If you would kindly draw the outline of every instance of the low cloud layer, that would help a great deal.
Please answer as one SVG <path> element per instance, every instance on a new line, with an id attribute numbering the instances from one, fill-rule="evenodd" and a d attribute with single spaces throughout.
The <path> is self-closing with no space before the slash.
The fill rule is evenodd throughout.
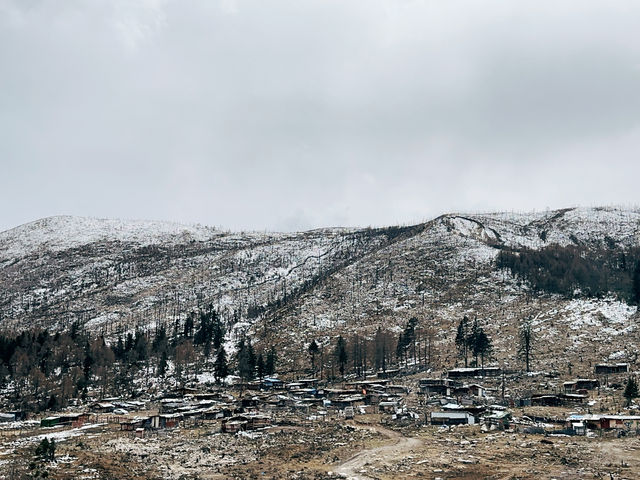
<path id="1" fill-rule="evenodd" d="M 0 0 L 0 163 L 3 181 L 0 193 L 0 230 L 47 215 L 68 214 L 107 217 L 160 219 L 216 225 L 232 229 L 293 230 L 336 225 L 377 225 L 416 222 L 449 211 L 517 210 L 576 205 L 637 204 L 640 167 L 640 5 L 635 1 L 506 2 L 502 1 L 336 0 L 191 0 L 98 0 L 92 1 Z"/>

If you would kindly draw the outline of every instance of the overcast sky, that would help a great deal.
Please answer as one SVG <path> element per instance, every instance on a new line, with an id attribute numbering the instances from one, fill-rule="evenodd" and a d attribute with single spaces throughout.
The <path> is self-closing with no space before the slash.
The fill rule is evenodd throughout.
<path id="1" fill-rule="evenodd" d="M 288 230 L 340 225 L 379 225 L 417 222 L 450 211 L 529 210 L 578 205 L 638 205 L 640 188 L 640 11 L 639 1 L 319 0 L 0 0 L 0 231 L 42 217 L 61 214 L 201 223 L 233 229 Z"/>

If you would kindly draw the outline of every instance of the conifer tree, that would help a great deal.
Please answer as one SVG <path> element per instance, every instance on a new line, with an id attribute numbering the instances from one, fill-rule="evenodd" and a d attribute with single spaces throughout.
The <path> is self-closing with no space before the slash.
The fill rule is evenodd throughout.
<path id="1" fill-rule="evenodd" d="M 640 306 L 640 261 L 638 261 L 635 266 L 633 277 L 633 283 L 632 287 L 633 293 L 633 299 L 636 304 Z"/>
<path id="2" fill-rule="evenodd" d="M 484 367 L 484 358 L 492 352 L 492 345 L 490 340 L 476 318 L 472 326 L 471 332 L 467 338 L 468 347 L 474 357 L 475 366 L 478 367 L 478 358 L 480 358 L 481 362 L 480 366 Z"/>
<path id="3" fill-rule="evenodd" d="M 378 327 L 374 339 L 374 363 L 376 370 L 381 370 L 386 371 L 386 346 L 385 335 L 383 332 L 381 327 Z"/>
<path id="4" fill-rule="evenodd" d="M 338 340 L 337 340 L 334 354 L 339 365 L 339 370 L 342 377 L 344 377 L 345 370 L 345 366 L 347 362 L 348 358 L 346 346 L 346 342 L 342 336 L 339 336 Z"/>
<path id="5" fill-rule="evenodd" d="M 455 341 L 456 346 L 458 350 L 458 356 L 464 359 L 465 367 L 469 366 L 468 365 L 468 344 L 469 346 L 468 338 L 469 320 L 467 316 L 465 315 L 458 325 Z"/>
<path id="6" fill-rule="evenodd" d="M 396 358 L 398 362 L 402 362 L 402 361 L 405 356 L 405 348 L 406 344 L 404 336 L 402 332 L 398 335 L 398 340 L 396 346 Z"/>
<path id="7" fill-rule="evenodd" d="M 213 314 L 212 337 L 212 343 L 215 350 L 219 349 L 224 341 L 225 332 L 220 319 L 219 315 L 214 312 Z"/>
<path id="8" fill-rule="evenodd" d="M 238 346 L 237 359 L 239 376 L 245 380 L 250 380 L 254 377 L 256 364 L 256 357 L 249 339 L 242 338 Z"/>
<path id="9" fill-rule="evenodd" d="M 634 377 L 629 377 L 627 381 L 625 389 L 623 395 L 627 401 L 627 406 L 630 406 L 632 400 L 639 396 L 638 386 L 637 382 Z"/>
<path id="10" fill-rule="evenodd" d="M 48 460 L 52 462 L 55 458 L 56 445 L 55 438 L 52 438 L 50 442 L 49 443 L 49 448 L 47 454 Z"/>
<path id="11" fill-rule="evenodd" d="M 272 345 L 269 350 L 266 357 L 265 368 L 265 375 L 274 375 L 276 371 L 277 354 L 276 351 L 275 346 Z"/>
<path id="12" fill-rule="evenodd" d="M 260 353 L 257 358 L 256 365 L 257 374 L 260 381 L 262 381 L 263 378 L 265 374 L 265 364 L 264 359 L 262 353 Z"/>
<path id="13" fill-rule="evenodd" d="M 222 379 L 223 381 L 228 375 L 228 366 L 227 362 L 226 353 L 224 347 L 221 347 L 218 351 L 214 365 L 216 380 L 219 384 Z"/>
<path id="14" fill-rule="evenodd" d="M 164 377 L 165 374 L 167 370 L 168 365 L 168 361 L 167 352 L 163 351 L 160 358 L 158 365 L 157 372 L 160 377 Z"/>
<path id="15" fill-rule="evenodd" d="M 315 357 L 319 350 L 319 347 L 314 338 L 310 344 L 308 348 L 309 353 L 311 358 L 311 366 L 313 375 L 315 375 Z"/>

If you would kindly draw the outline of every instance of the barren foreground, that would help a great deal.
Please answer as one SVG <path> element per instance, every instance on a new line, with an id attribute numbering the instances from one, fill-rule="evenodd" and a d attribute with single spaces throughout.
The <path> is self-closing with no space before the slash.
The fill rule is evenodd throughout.
<path id="1" fill-rule="evenodd" d="M 42 436 L 42 431 L 4 431 L 0 456 L 0 478 L 36 478 L 44 476 L 59 479 L 75 478 L 94 479 L 326 479 L 344 477 L 355 479 L 524 479 L 555 478 L 566 480 L 596 478 L 613 479 L 638 479 L 640 474 L 640 441 L 637 437 L 606 438 L 527 435 L 508 432 L 483 433 L 475 426 L 445 428 L 425 427 L 390 428 L 379 425 L 377 415 L 360 416 L 357 423 L 344 424 L 322 423 L 273 428 L 250 434 L 223 435 L 215 422 L 139 438 L 106 425 L 80 430 L 52 430 L 49 436 L 59 438 L 55 462 L 43 462 L 33 457 L 33 447 Z"/>

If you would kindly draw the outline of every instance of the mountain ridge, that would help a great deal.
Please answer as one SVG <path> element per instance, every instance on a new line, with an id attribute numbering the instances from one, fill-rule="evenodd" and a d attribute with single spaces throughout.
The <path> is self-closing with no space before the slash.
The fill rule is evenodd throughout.
<path id="1" fill-rule="evenodd" d="M 575 309 L 593 317 L 593 336 L 608 327 L 634 336 L 637 310 L 612 296 L 599 299 L 571 299 L 533 291 L 526 281 L 496 267 L 496 258 L 501 251 L 539 250 L 552 246 L 574 246 L 587 253 L 610 249 L 629 251 L 640 245 L 640 211 L 600 206 L 528 213 L 445 214 L 418 225 L 380 228 L 336 228 L 284 233 L 234 233 L 201 226 L 190 227 L 169 222 L 121 221 L 63 217 L 44 219 L 0 233 L 0 328 L 4 330 L 37 327 L 64 329 L 76 322 L 111 339 L 133 329 L 151 330 L 160 323 L 182 322 L 190 312 L 211 304 L 220 314 L 228 330 L 229 343 L 247 333 L 263 344 L 279 344 L 294 359 L 311 336 L 323 345 L 328 347 L 337 334 L 371 336 L 379 325 L 396 332 L 411 315 L 430 320 L 435 333 L 434 341 L 445 357 L 450 356 L 451 334 L 457 320 L 464 314 L 480 316 L 496 339 L 496 350 L 512 351 L 515 331 L 523 318 L 531 316 L 541 321 L 539 328 L 551 332 L 563 323 L 558 333 L 571 336 Z M 610 339 L 593 351 L 594 361 L 616 352 Z M 637 350 L 637 341 L 629 342 L 629 355 Z"/>

